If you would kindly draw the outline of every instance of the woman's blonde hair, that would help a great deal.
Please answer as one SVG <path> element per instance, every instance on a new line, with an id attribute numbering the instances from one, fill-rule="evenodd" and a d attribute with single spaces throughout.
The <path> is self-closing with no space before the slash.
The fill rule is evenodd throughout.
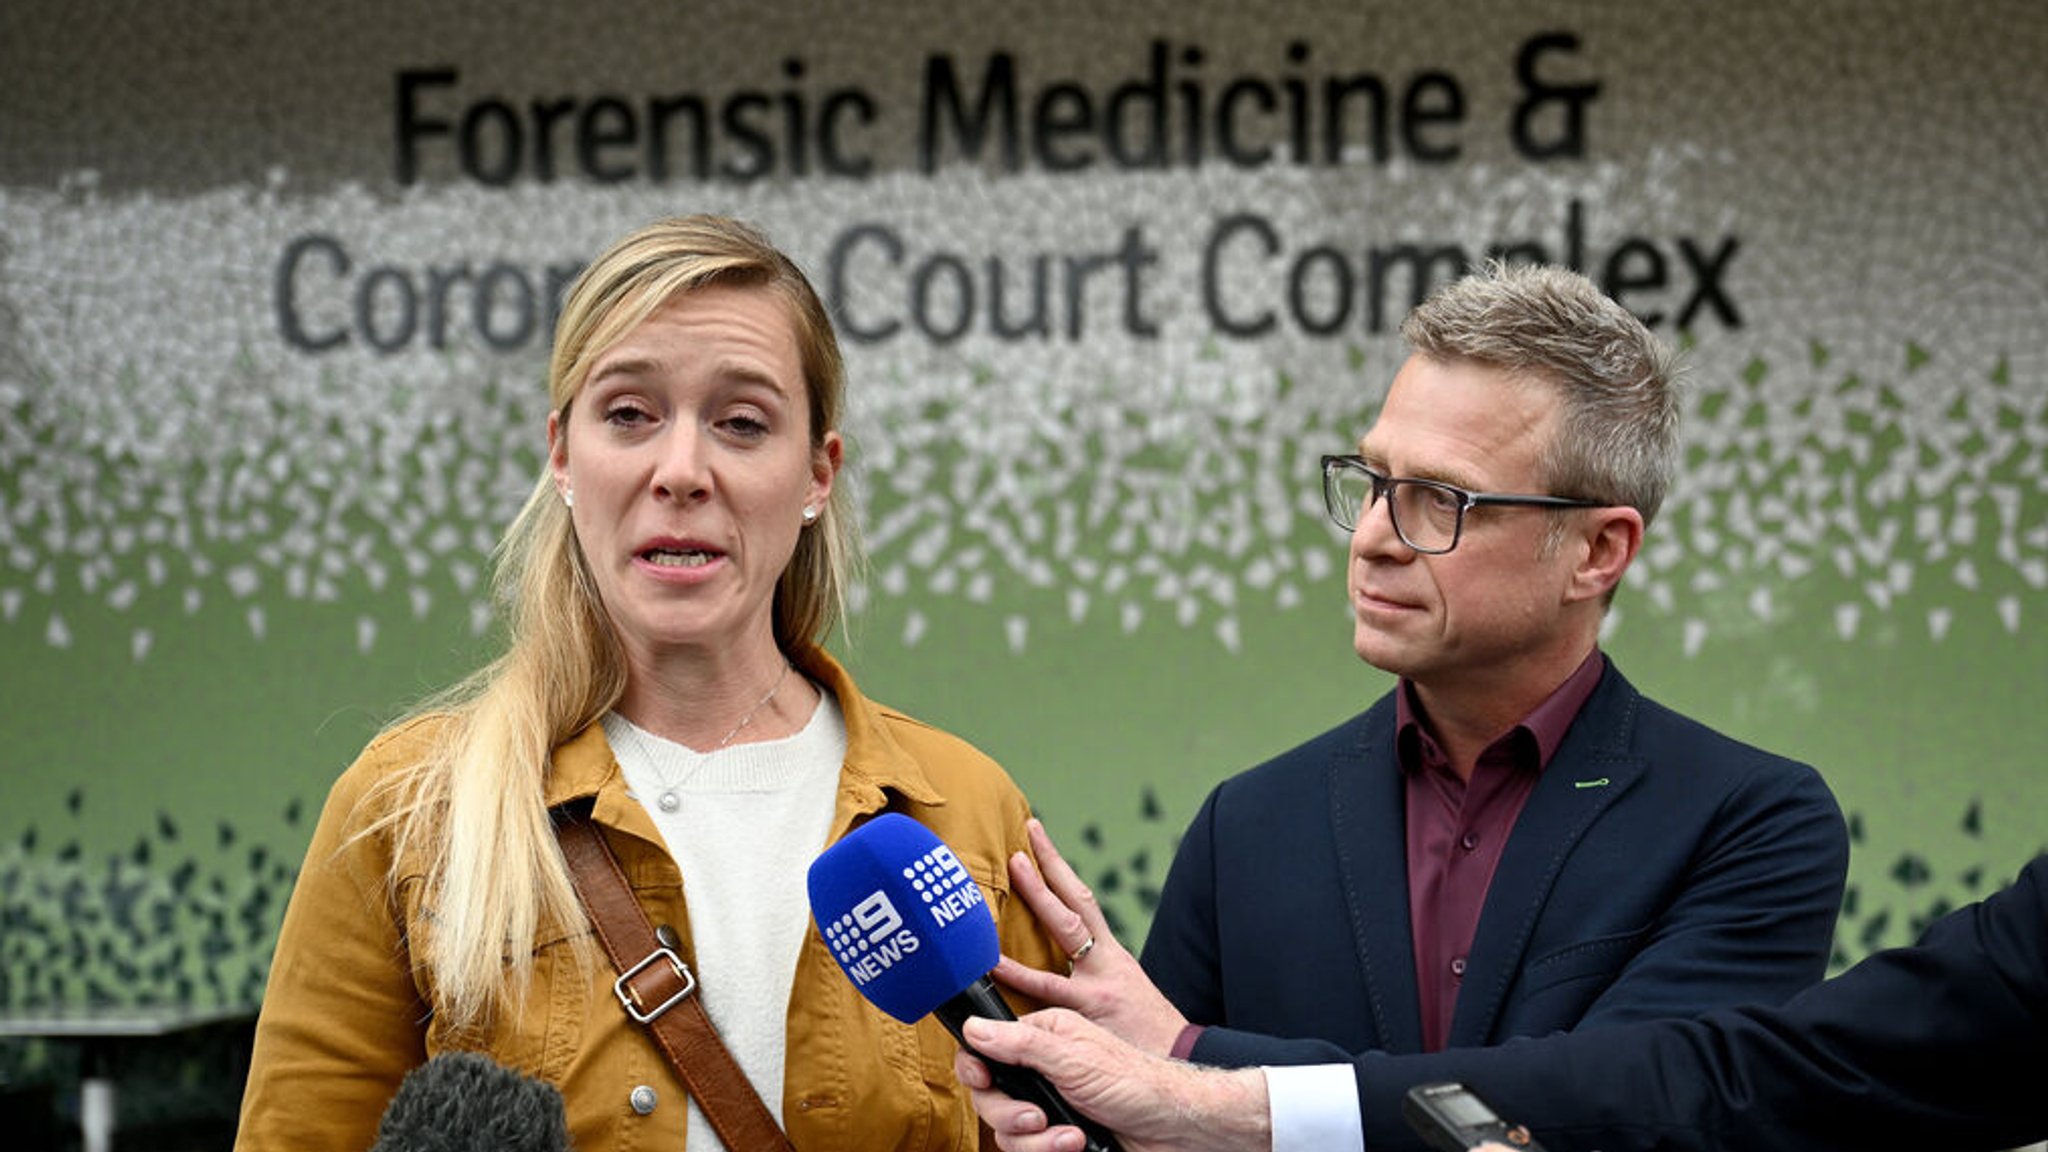
<path id="1" fill-rule="evenodd" d="M 542 800 L 553 749 L 603 716 L 625 691 L 625 658 L 549 471 L 546 467 L 497 548 L 494 588 L 507 631 L 506 648 L 494 661 L 414 712 L 445 714 L 429 756 L 388 782 L 390 804 L 371 830 L 390 828 L 395 838 L 392 878 L 423 867 L 431 938 L 413 941 L 415 964 L 427 970 L 443 1025 L 459 1028 L 481 1023 L 504 999 L 522 994 L 532 970 L 532 944 L 546 925 L 579 926 L 585 921 Z M 594 362 L 668 300 L 712 284 L 771 292 L 787 303 L 807 388 L 810 443 L 817 449 L 842 418 L 843 364 L 828 312 L 799 268 L 751 227 L 727 218 L 701 215 L 657 221 L 620 239 L 582 272 L 565 297 L 548 372 L 551 409 L 567 417 Z M 825 509 L 803 533 L 776 589 L 772 613 L 775 641 L 786 653 L 816 644 L 838 616 L 858 548 L 843 485 L 835 485 Z"/>

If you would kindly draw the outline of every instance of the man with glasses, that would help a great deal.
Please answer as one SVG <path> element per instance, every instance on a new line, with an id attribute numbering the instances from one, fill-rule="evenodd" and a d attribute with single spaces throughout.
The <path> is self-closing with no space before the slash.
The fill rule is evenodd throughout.
<path id="1" fill-rule="evenodd" d="M 1401 330 L 1411 352 L 1354 455 L 1325 457 L 1321 479 L 1330 516 L 1351 534 L 1347 583 L 1359 657 L 1399 678 L 1393 690 L 1354 719 L 1216 787 L 1186 832 L 1166 881 L 1138 972 L 1063 864 L 1042 878 L 1019 865 L 1018 888 L 1080 958 L 1069 977 L 1001 971 L 1019 990 L 1080 1011 L 1150 1052 L 1226 1067 L 1327 1062 L 1331 1051 L 1422 1053 L 1788 998 L 1823 977 L 1844 885 L 1849 846 L 1839 807 L 1814 769 L 1729 739 L 1642 696 L 1598 647 L 1603 615 L 1662 500 L 1674 467 L 1678 410 L 1672 355 L 1629 313 L 1580 275 L 1559 269 L 1491 266 L 1450 285 L 1412 313 Z"/>

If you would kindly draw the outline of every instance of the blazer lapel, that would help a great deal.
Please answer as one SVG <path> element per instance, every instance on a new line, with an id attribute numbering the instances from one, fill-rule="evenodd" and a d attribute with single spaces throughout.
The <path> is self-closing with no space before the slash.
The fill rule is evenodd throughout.
<path id="1" fill-rule="evenodd" d="M 1341 888 L 1350 917 L 1350 926 L 1380 1048 L 1393 1053 L 1420 1052 L 1422 1043 L 1408 895 L 1404 799 L 1393 734 L 1394 703 L 1390 693 L 1365 714 L 1357 728 L 1358 740 L 1333 756 L 1326 770 L 1326 791 Z"/>
<path id="2" fill-rule="evenodd" d="M 1451 1047 L 1485 1046 L 1504 1008 L 1546 900 L 1572 852 L 1587 830 L 1642 777 L 1647 762 L 1630 752 L 1638 694 L 1612 664 L 1539 779 L 1515 825 L 1491 883 L 1471 947 L 1469 965 L 1460 988 L 1448 1042 Z"/>

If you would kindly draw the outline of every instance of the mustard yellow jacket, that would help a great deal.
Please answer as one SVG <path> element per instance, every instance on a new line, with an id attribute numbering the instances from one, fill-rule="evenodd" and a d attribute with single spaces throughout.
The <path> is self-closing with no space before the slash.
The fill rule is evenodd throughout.
<path id="1" fill-rule="evenodd" d="M 376 782 L 417 755 L 428 719 L 379 737 L 339 779 L 325 806 L 282 925 L 259 1023 L 236 1145 L 237 1152 L 364 1152 L 375 1140 L 378 1120 L 408 1070 L 455 1044 L 428 1009 L 432 989 L 407 949 L 421 916 L 419 875 L 389 883 L 392 845 L 384 836 L 353 837 L 367 817 L 358 803 Z M 806 934 L 789 1001 L 783 1122 L 797 1150 L 955 1150 L 992 1146 L 950 1069 L 955 1043 L 937 1022 L 903 1025 L 866 1003 L 839 969 L 813 927 Z M 1027 802 L 998 764 L 965 742 L 862 697 L 845 671 L 821 650 L 798 654 L 799 668 L 835 694 L 849 730 L 830 839 L 883 809 L 903 812 L 931 827 L 982 884 L 998 921 L 1005 953 L 1047 969 L 1065 958 L 1022 903 L 1010 900 L 1006 859 L 1026 846 Z M 535 945 L 534 982 L 519 1011 L 501 1016 L 479 1046 L 496 1060 L 559 1086 L 577 1152 L 677 1151 L 684 1147 L 684 1086 L 644 1031 L 626 1016 L 611 989 L 612 973 L 600 949 L 588 976 L 579 967 L 565 932 L 544 932 Z M 556 748 L 545 790 L 549 806 L 586 800 L 653 923 L 675 929 L 685 961 L 694 962 L 682 879 L 654 824 L 628 791 L 599 725 Z M 653 1088 L 655 1107 L 643 1115 L 630 1101 L 639 1087 Z"/>

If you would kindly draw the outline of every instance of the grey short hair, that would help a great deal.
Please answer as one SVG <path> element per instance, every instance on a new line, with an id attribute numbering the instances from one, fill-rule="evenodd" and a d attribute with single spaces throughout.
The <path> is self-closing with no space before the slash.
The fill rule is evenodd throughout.
<path id="1" fill-rule="evenodd" d="M 1636 508 L 1648 525 L 1662 504 L 1676 468 L 1680 391 L 1677 355 L 1633 315 L 1584 276 L 1562 267 L 1503 264 L 1494 260 L 1436 292 L 1405 319 L 1401 335 L 1414 352 L 1436 362 L 1474 362 L 1553 389 L 1561 401 L 1559 428 L 1542 461 L 1550 493 Z"/>

